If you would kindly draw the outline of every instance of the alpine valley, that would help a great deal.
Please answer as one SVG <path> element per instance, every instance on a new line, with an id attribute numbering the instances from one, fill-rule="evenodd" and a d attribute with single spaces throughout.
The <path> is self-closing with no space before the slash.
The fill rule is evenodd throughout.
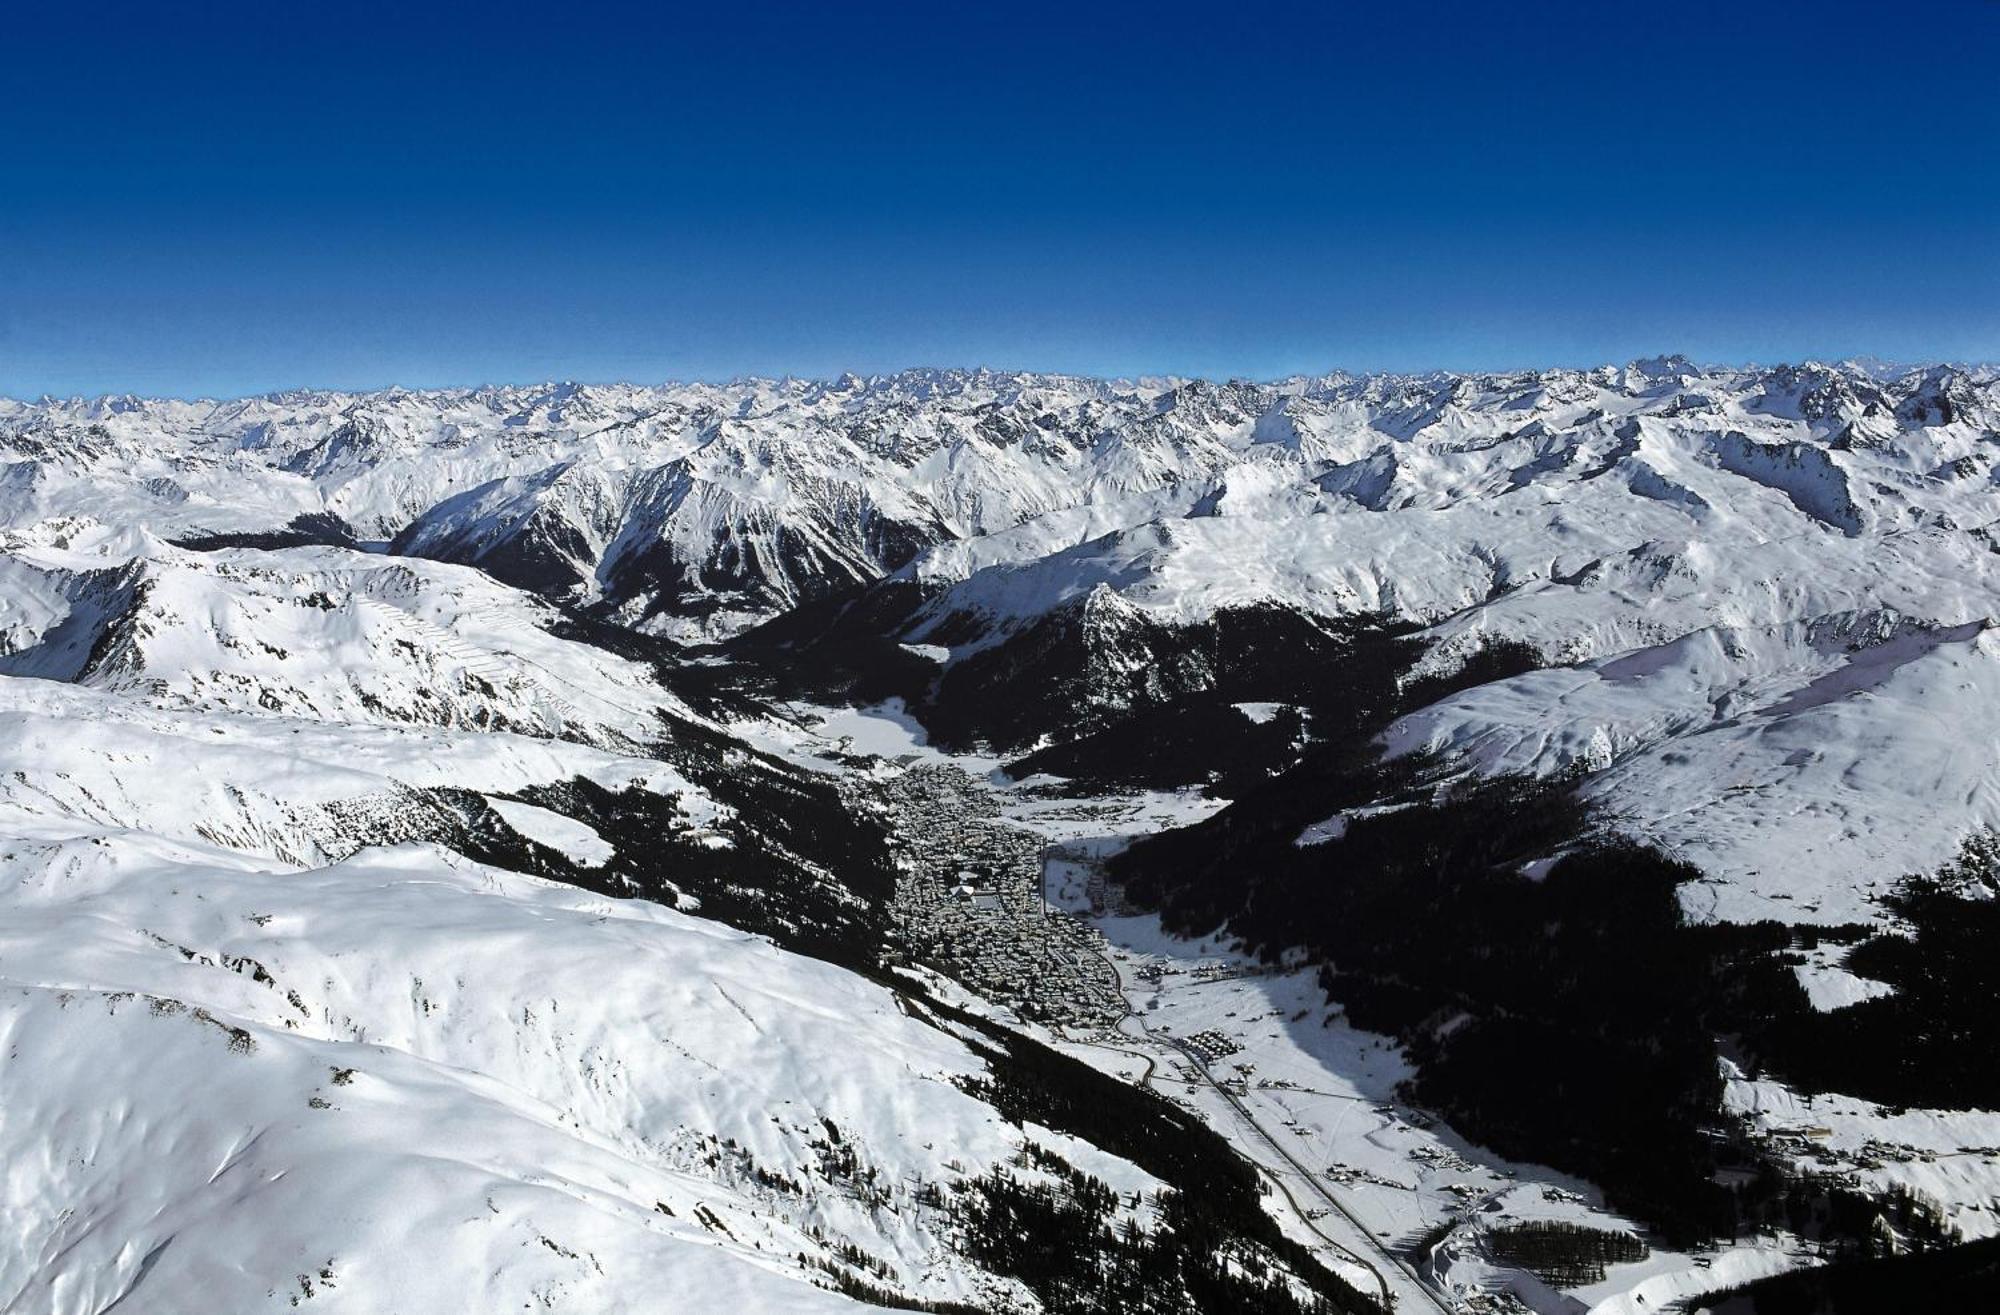
<path id="1" fill-rule="evenodd" d="M 0 1311 L 345 1311 L 1382 1313 L 1816 1310 L 1827 1292 L 1898 1294 L 1884 1309 L 1972 1309 L 2000 1278 L 2000 370 L 1851 363 L 1716 369 L 1673 357 L 1598 369 L 1225 382 L 924 370 L 868 379 L 288 393 L 220 402 L 109 397 L 0 405 Z"/>

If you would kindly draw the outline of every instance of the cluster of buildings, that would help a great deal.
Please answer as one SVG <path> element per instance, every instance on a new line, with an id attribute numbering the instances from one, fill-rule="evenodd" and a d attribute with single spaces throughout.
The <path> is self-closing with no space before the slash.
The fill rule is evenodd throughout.
<path id="1" fill-rule="evenodd" d="M 1480 1168 L 1447 1146 L 1436 1143 L 1426 1143 L 1413 1147 L 1407 1152 L 1412 1158 L 1425 1163 L 1436 1169 L 1448 1172 L 1461 1173 L 1477 1172 Z"/>
<path id="2" fill-rule="evenodd" d="M 1410 1190 L 1410 1185 L 1371 1169 L 1336 1161 L 1328 1164 L 1322 1172 L 1329 1181 L 1341 1186 L 1350 1186 L 1359 1183 L 1405 1191 Z"/>
<path id="3" fill-rule="evenodd" d="M 1184 1048 L 1206 1065 L 1211 1065 L 1223 1057 L 1238 1052 L 1243 1048 L 1236 1040 L 1214 1029 L 1210 1029 L 1187 1036 L 1182 1043 Z"/>
<path id="4" fill-rule="evenodd" d="M 1044 901 L 1042 843 L 1036 835 L 1001 821 L 997 803 L 958 767 L 917 766 L 883 784 L 901 823 L 897 830 L 903 841 L 896 891 L 891 903 L 895 945 L 908 960 L 929 966 L 1027 1019 L 1054 1027 L 1093 1029 L 1114 1023 L 1126 1009 L 1115 975 L 1105 958 L 1102 934 L 1081 920 L 1051 907 Z"/>

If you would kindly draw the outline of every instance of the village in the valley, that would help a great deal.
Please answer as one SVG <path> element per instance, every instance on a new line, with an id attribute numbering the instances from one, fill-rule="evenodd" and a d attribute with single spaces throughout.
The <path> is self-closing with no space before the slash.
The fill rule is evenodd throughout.
<path id="1" fill-rule="evenodd" d="M 1102 933 L 1081 919 L 1048 905 L 1042 892 L 1044 838 L 1004 820 L 992 794 L 955 766 L 918 766 L 883 785 L 902 821 L 896 894 L 892 902 L 895 944 L 910 961 L 932 967 L 1027 1019 L 1053 1027 L 1089 1029 L 1113 1024 L 1127 1009 L 1116 977 L 1106 960 Z"/>

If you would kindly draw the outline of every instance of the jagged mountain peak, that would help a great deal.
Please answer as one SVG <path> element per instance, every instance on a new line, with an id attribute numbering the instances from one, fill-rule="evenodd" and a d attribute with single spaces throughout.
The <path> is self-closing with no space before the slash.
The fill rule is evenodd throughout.
<path id="1" fill-rule="evenodd" d="M 18 458 L 1 494 L 0 524 L 27 522 L 117 494 L 140 520 L 178 536 L 276 532 L 303 515 L 339 515 L 363 538 L 461 561 L 514 562 L 512 579 L 607 604 L 685 637 L 726 633 L 792 602 L 879 578 L 957 542 L 1057 543 L 1085 522 L 1100 532 L 1187 510 L 1237 466 L 1284 466 L 1285 505 L 1305 515 L 1356 507 L 1388 512 L 1397 498 L 1432 507 L 1567 478 L 1571 454 L 1602 449 L 1595 437 L 1634 420 L 1668 423 L 1723 465 L 1757 455 L 1737 440 L 1862 452 L 1923 472 L 1966 460 L 2000 417 L 1990 378 L 1945 366 L 1895 373 L 1820 362 L 1726 371 L 1663 357 L 1602 369 L 1326 376 L 1277 383 L 1167 379 L 1136 387 L 1054 374 L 935 369 L 833 379 L 646 386 L 560 382 L 488 388 L 285 394 L 205 406 L 120 400 L 17 406 L 0 417 L 0 441 Z M 1881 501 L 1924 502 L 1899 474 L 1856 487 L 1857 508 Z M 548 479 L 556 468 L 601 472 L 586 490 Z"/>

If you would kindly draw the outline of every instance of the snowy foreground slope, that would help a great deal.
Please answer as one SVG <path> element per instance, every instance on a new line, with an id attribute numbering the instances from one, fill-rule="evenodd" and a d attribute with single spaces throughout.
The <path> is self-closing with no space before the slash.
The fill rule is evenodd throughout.
<path id="1" fill-rule="evenodd" d="M 787 849 L 759 790 L 808 805 L 804 779 L 753 755 L 660 684 L 652 666 L 564 636 L 558 611 L 471 568 L 325 547 L 178 549 L 139 526 L 63 516 L 0 537 L 0 1054 L 0 1287 L 8 1310 L 800 1310 L 850 1309 L 866 1294 L 984 1309 L 1034 1308 L 1028 1288 L 965 1253 L 986 1190 L 1036 1190 L 1072 1173 L 1104 1185 L 1106 1219 L 1155 1236 L 1168 1183 L 1130 1161 L 994 1102 L 1005 1047 L 910 994 L 701 914 L 708 902 L 806 943 L 871 916 L 848 859 Z M 1309 1294 L 1248 1237 L 1222 1243 L 1232 1255 L 1263 1258 L 1254 1287 Z"/>
<path id="2" fill-rule="evenodd" d="M 823 1119 L 850 1130 L 887 1174 L 938 1173 L 936 1159 L 899 1130 L 918 1129 L 976 1163 L 1010 1151 L 990 1113 L 945 1079 L 979 1069 L 974 1057 L 847 974 L 643 902 L 609 900 L 471 864 L 433 847 L 375 850 L 332 868 L 261 871 L 226 853 L 117 834 L 9 841 L 0 1034 L 4 1034 L 8 1237 L 0 1271 L 14 1309 L 100 1311 L 129 1296 L 133 1310 L 258 1310 L 299 1298 L 350 1310 L 478 1310 L 839 1309 L 851 1304 L 801 1281 L 795 1256 L 824 1251 L 804 1230 L 816 1223 L 920 1271 L 936 1241 L 915 1221 L 885 1230 L 834 1192 L 782 1214 L 746 1166 L 811 1179 Z M 714 1165 L 721 1140 L 744 1149 Z"/>
<path id="3" fill-rule="evenodd" d="M 1301 1034 L 1264 1061 L 1300 1088 L 1387 1103 L 1395 1084 L 1301 1060 L 1396 1044 L 1405 1091 L 1457 1122 L 1465 1072 L 1520 1090 L 1535 1066 L 1491 1038 L 1541 1004 L 1504 982 L 1380 975 L 1314 912 L 1430 929 L 1441 961 L 1511 962 L 1518 944 L 1446 944 L 1502 920 L 1449 905 L 1407 873 L 1350 911 L 1336 902 L 1395 868 L 1394 842 L 1474 830 L 1538 923 L 1512 940 L 1563 947 L 1579 872 L 1624 874 L 1617 837 L 1658 858 L 1629 903 L 1642 955 L 1699 926 L 1708 965 L 1753 983 L 1681 1017 L 1701 1080 L 1657 1095 L 1689 1134 L 1733 1148 L 1711 1177 L 1737 1199 L 1781 1170 L 1807 1216 L 1882 1206 L 1839 1241 L 2000 1235 L 2000 1137 L 1976 1019 L 1994 957 L 1955 900 L 2000 888 L 2000 499 L 2000 379 L 1988 368 L 1704 368 L 1675 358 L 1602 369 L 1222 383 L 919 371 L 874 379 L 287 394 L 217 403 L 116 398 L 0 403 L 0 1305 L 10 1310 L 822 1310 L 870 1296 L 1027 1311 L 1050 1304 L 970 1229 L 994 1173 L 1046 1187 L 1074 1169 L 1115 1191 L 1107 1228 L 1170 1231 L 1163 1163 L 1002 1107 L 997 1041 L 926 995 L 1017 1025 L 1024 1016 L 945 984 L 893 933 L 900 844 L 880 787 L 901 769 L 798 736 L 776 698 L 900 702 L 942 747 L 1029 818 L 1140 790 L 1207 789 L 1200 822 L 1111 868 L 1187 939 L 1123 947 L 1164 973 L 1223 930 L 1308 976 L 1262 989 L 1288 1014 L 1326 984 L 1338 1045 Z M 1345 1282 L 1391 1271 L 1409 1301 L 1450 1303 L 1479 1289 L 1555 1312 L 1704 1290 L 1689 1240 L 1728 1231 L 1633 1178 L 1628 1161 L 1493 1118 L 1483 1200 L 1675 1240 L 1629 1280 L 1529 1279 L 1467 1191 L 1338 1142 L 1342 1115 L 1244 1133 L 1238 1112 L 1307 1108 L 1245 1076 L 1181 1096 L 1249 1154 L 1291 1134 L 1344 1191 L 1433 1193 L 1317 1253 Z M 1214 1265 L 1310 1303 L 1312 1267 L 1250 1233 L 1217 1242 Z M 1745 1277 L 1839 1248 L 1768 1201 L 1734 1218 L 1774 1234 Z M 1235 1011 L 1167 994 L 1167 1011 L 1264 1056 Z M 1098 861 L 1117 847 L 1088 820 L 1046 833 Z M 1308 1211 L 1268 1198 L 1288 1237 L 1316 1247 Z M 1610 1204 L 1568 1204 L 1601 1162 Z M 1110 970 L 1133 1013 L 1161 990 Z M 1555 1105 L 1594 1078 L 1537 1074 Z M 1549 1192 L 1499 1178 L 1550 1163 Z M 1028 1029 L 1089 1056 L 1079 1028 Z M 1580 1025 L 1553 1005 L 1537 1037 Z M 1943 869 L 1947 896 L 1905 882 Z"/>

